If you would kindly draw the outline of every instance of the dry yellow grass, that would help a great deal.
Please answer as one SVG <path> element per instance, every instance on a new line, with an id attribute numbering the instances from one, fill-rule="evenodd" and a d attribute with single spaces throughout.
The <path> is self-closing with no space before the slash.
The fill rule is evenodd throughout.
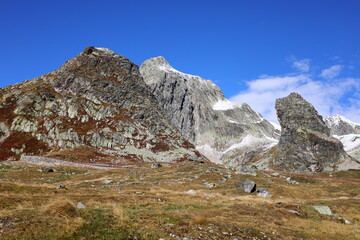
<path id="1" fill-rule="evenodd" d="M 43 214 L 49 216 L 68 219 L 77 217 L 78 215 L 76 207 L 73 202 L 72 202 L 67 199 L 63 198 L 52 201 L 52 202 L 46 206 L 44 206 Z"/>
<path id="2" fill-rule="evenodd" d="M 235 236 L 240 238 L 271 239 L 360 239 L 360 233 L 355 230 L 360 228 L 359 200 L 353 198 L 360 195 L 359 183 L 333 181 L 326 179 L 315 179 L 304 177 L 296 177 L 299 185 L 289 185 L 283 177 L 274 177 L 260 172 L 257 177 L 232 174 L 228 181 L 221 183 L 223 176 L 228 174 L 228 170 L 215 165 L 220 171 L 204 172 L 214 165 L 208 163 L 202 164 L 185 162 L 174 165 L 165 165 L 160 169 L 119 169 L 109 170 L 56 168 L 57 172 L 46 174 L 39 171 L 40 167 L 23 165 L 0 167 L 0 174 L 2 181 L 0 187 L 0 231 L 4 239 L 158 239 L 177 239 L 170 236 L 189 237 L 196 239 L 230 239 Z M 237 184 L 246 179 L 254 180 L 259 187 L 267 187 L 273 195 L 272 199 L 245 193 L 235 188 Z M 321 216 L 311 208 L 315 205 L 329 205 L 333 212 L 355 224 L 347 225 L 331 217 Z M 86 204 L 86 209 L 77 209 L 75 204 L 80 201 Z M 216 188 L 205 187 L 204 182 L 216 182 Z M 59 184 L 65 184 L 68 189 L 57 189 L 53 187 Z M 360 178 L 360 172 L 351 172 L 351 178 Z M 188 178 L 200 173 L 205 173 L 198 178 Z M 298 210 L 299 215 L 291 213 L 287 210 Z M 195 190 L 197 194 L 187 194 L 190 189 Z M 144 183 L 136 185 L 125 185 L 131 182 Z M 103 183 L 107 179 L 113 180 L 110 184 Z M 139 164 L 140 167 L 149 167 L 148 164 Z M 167 182 L 165 180 L 180 180 Z M 157 182 L 160 184 L 148 184 Z"/>

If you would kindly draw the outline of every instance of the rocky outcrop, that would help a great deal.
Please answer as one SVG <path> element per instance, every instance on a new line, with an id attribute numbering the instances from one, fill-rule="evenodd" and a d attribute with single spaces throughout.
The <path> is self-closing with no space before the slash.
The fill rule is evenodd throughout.
<path id="1" fill-rule="evenodd" d="M 330 130 L 326 125 L 322 118 L 311 104 L 306 101 L 297 93 L 292 93 L 288 96 L 283 98 L 277 99 L 276 104 L 276 109 L 279 121 L 282 129 L 280 139 L 278 145 L 272 152 L 274 153 L 273 168 L 280 170 L 309 171 L 326 171 L 335 170 L 342 162 L 354 161 L 346 153 L 341 142 L 330 135 Z"/>
<path id="2" fill-rule="evenodd" d="M 215 85 L 212 81 L 203 79 L 197 76 L 182 73 L 172 68 L 168 62 L 162 57 L 157 57 L 145 61 L 140 68 L 140 72 L 146 82 L 155 96 L 159 105 L 166 114 L 171 122 L 179 129 L 184 137 L 191 142 L 195 144 L 197 149 L 208 158 L 214 162 L 223 163 L 232 162 L 232 166 L 237 164 L 232 160 L 236 159 L 236 162 L 248 162 L 246 153 L 255 150 L 249 146 L 246 148 L 241 148 L 244 144 L 245 137 L 256 138 L 268 138 L 273 139 L 277 138 L 278 134 L 272 125 L 259 114 L 255 112 L 246 104 L 239 104 L 231 102 L 225 98 L 219 87 Z M 229 155 L 225 153 L 236 150 L 237 148 L 237 154 Z M 270 142 L 266 140 L 266 145 Z"/>
<path id="3" fill-rule="evenodd" d="M 108 49 L 89 47 L 73 59 L 66 62 L 60 69 L 23 83 L 0 89 L 0 160 L 13 159 L 19 159 L 21 154 L 34 155 L 44 155 L 76 161 L 95 161 L 110 160 L 115 163 L 130 161 L 175 161 L 185 159 L 189 156 L 196 155 L 200 156 L 191 143 L 185 140 L 174 126 L 167 119 L 159 108 L 155 98 L 140 76 L 138 67 L 126 58 L 115 53 Z"/>

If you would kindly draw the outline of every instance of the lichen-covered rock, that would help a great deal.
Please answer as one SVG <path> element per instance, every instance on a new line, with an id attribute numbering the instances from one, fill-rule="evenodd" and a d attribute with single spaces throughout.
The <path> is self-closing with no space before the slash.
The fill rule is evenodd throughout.
<path id="1" fill-rule="evenodd" d="M 279 121 L 282 129 L 280 139 L 275 151 L 273 164 L 275 169 L 282 170 L 307 171 L 325 171 L 334 170 L 337 164 L 351 158 L 346 154 L 340 141 L 330 136 L 330 130 L 326 125 L 322 118 L 311 104 L 306 101 L 297 93 L 292 93 L 288 96 L 283 98 L 277 99 L 276 104 L 276 109 Z"/>
<path id="2" fill-rule="evenodd" d="M 226 163 L 235 159 L 239 159 L 240 154 L 255 150 L 253 147 L 239 149 L 236 155 L 227 155 L 225 162 L 223 158 L 226 151 L 239 144 L 248 135 L 259 138 L 268 137 L 273 139 L 278 137 L 277 133 L 273 126 L 260 115 L 252 110 L 248 104 L 239 104 L 231 102 L 225 98 L 223 92 L 212 81 L 204 79 L 200 77 L 180 72 L 171 67 L 169 63 L 162 57 L 156 57 L 145 61 L 140 68 L 140 72 L 146 82 L 155 96 L 159 105 L 167 115 L 169 119 L 181 132 L 185 138 L 196 145 L 197 150 L 213 162 L 219 163 Z M 250 159 L 243 159 L 245 163 Z M 246 153 L 242 157 L 247 158 Z"/>
<path id="3" fill-rule="evenodd" d="M 138 67 L 126 58 L 115 53 L 108 49 L 88 47 L 76 57 L 68 61 L 59 69 L 32 80 L 0 89 L 0 160 L 19 159 L 21 154 L 47 156 L 76 161 L 88 161 L 92 162 L 107 161 L 114 163 L 119 163 L 131 161 L 175 161 L 185 159 L 189 156 L 199 154 L 191 143 L 184 139 L 176 128 L 169 121 L 157 105 L 157 101 L 140 75 Z"/>

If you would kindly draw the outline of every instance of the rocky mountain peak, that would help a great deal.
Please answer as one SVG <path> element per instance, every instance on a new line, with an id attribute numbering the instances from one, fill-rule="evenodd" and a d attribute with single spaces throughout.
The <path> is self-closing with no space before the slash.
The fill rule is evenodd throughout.
<path id="1" fill-rule="evenodd" d="M 140 68 L 140 72 L 144 80 L 155 96 L 159 106 L 167 115 L 169 119 L 179 130 L 186 139 L 195 144 L 198 150 L 212 161 L 217 162 L 222 162 L 221 158 L 224 154 L 226 150 L 242 141 L 242 139 L 249 135 L 260 138 L 266 136 L 271 138 L 276 136 L 274 127 L 246 104 L 233 103 L 226 99 L 220 88 L 210 80 L 206 80 L 198 76 L 183 73 L 173 68 L 161 57 L 157 57 L 145 61 Z"/>
<path id="2" fill-rule="evenodd" d="M 177 161 L 198 154 L 191 144 L 183 138 L 176 128 L 170 123 L 158 106 L 155 98 L 141 77 L 137 66 L 128 59 L 105 48 L 86 47 L 84 51 L 68 61 L 59 69 L 29 81 L 19 84 L 0 89 L 0 160 L 17 159 L 22 155 L 36 155 L 97 161 L 103 160 L 116 162 L 137 161 Z"/>
<path id="3" fill-rule="evenodd" d="M 163 67 L 171 69 L 173 69 L 173 68 L 166 59 L 162 56 L 158 56 L 158 57 L 151 58 L 147 60 L 142 64 L 143 66 L 148 68 L 151 67 Z"/>

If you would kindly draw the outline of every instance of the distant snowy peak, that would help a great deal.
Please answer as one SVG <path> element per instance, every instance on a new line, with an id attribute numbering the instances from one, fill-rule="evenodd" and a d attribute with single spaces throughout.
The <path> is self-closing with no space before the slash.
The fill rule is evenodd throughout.
<path id="1" fill-rule="evenodd" d="M 326 118 L 325 121 L 326 125 L 330 128 L 332 136 L 333 135 L 343 135 L 360 133 L 360 125 L 359 123 L 355 123 L 348 119 L 342 116 L 338 115 L 334 115 Z"/>
<path id="2" fill-rule="evenodd" d="M 355 123 L 348 119 L 342 116 L 338 115 L 333 115 L 328 117 L 324 120 L 326 121 L 328 126 L 330 127 L 338 125 L 342 123 L 346 123 L 348 124 L 354 128 L 358 126 L 360 126 L 360 123 Z"/>

